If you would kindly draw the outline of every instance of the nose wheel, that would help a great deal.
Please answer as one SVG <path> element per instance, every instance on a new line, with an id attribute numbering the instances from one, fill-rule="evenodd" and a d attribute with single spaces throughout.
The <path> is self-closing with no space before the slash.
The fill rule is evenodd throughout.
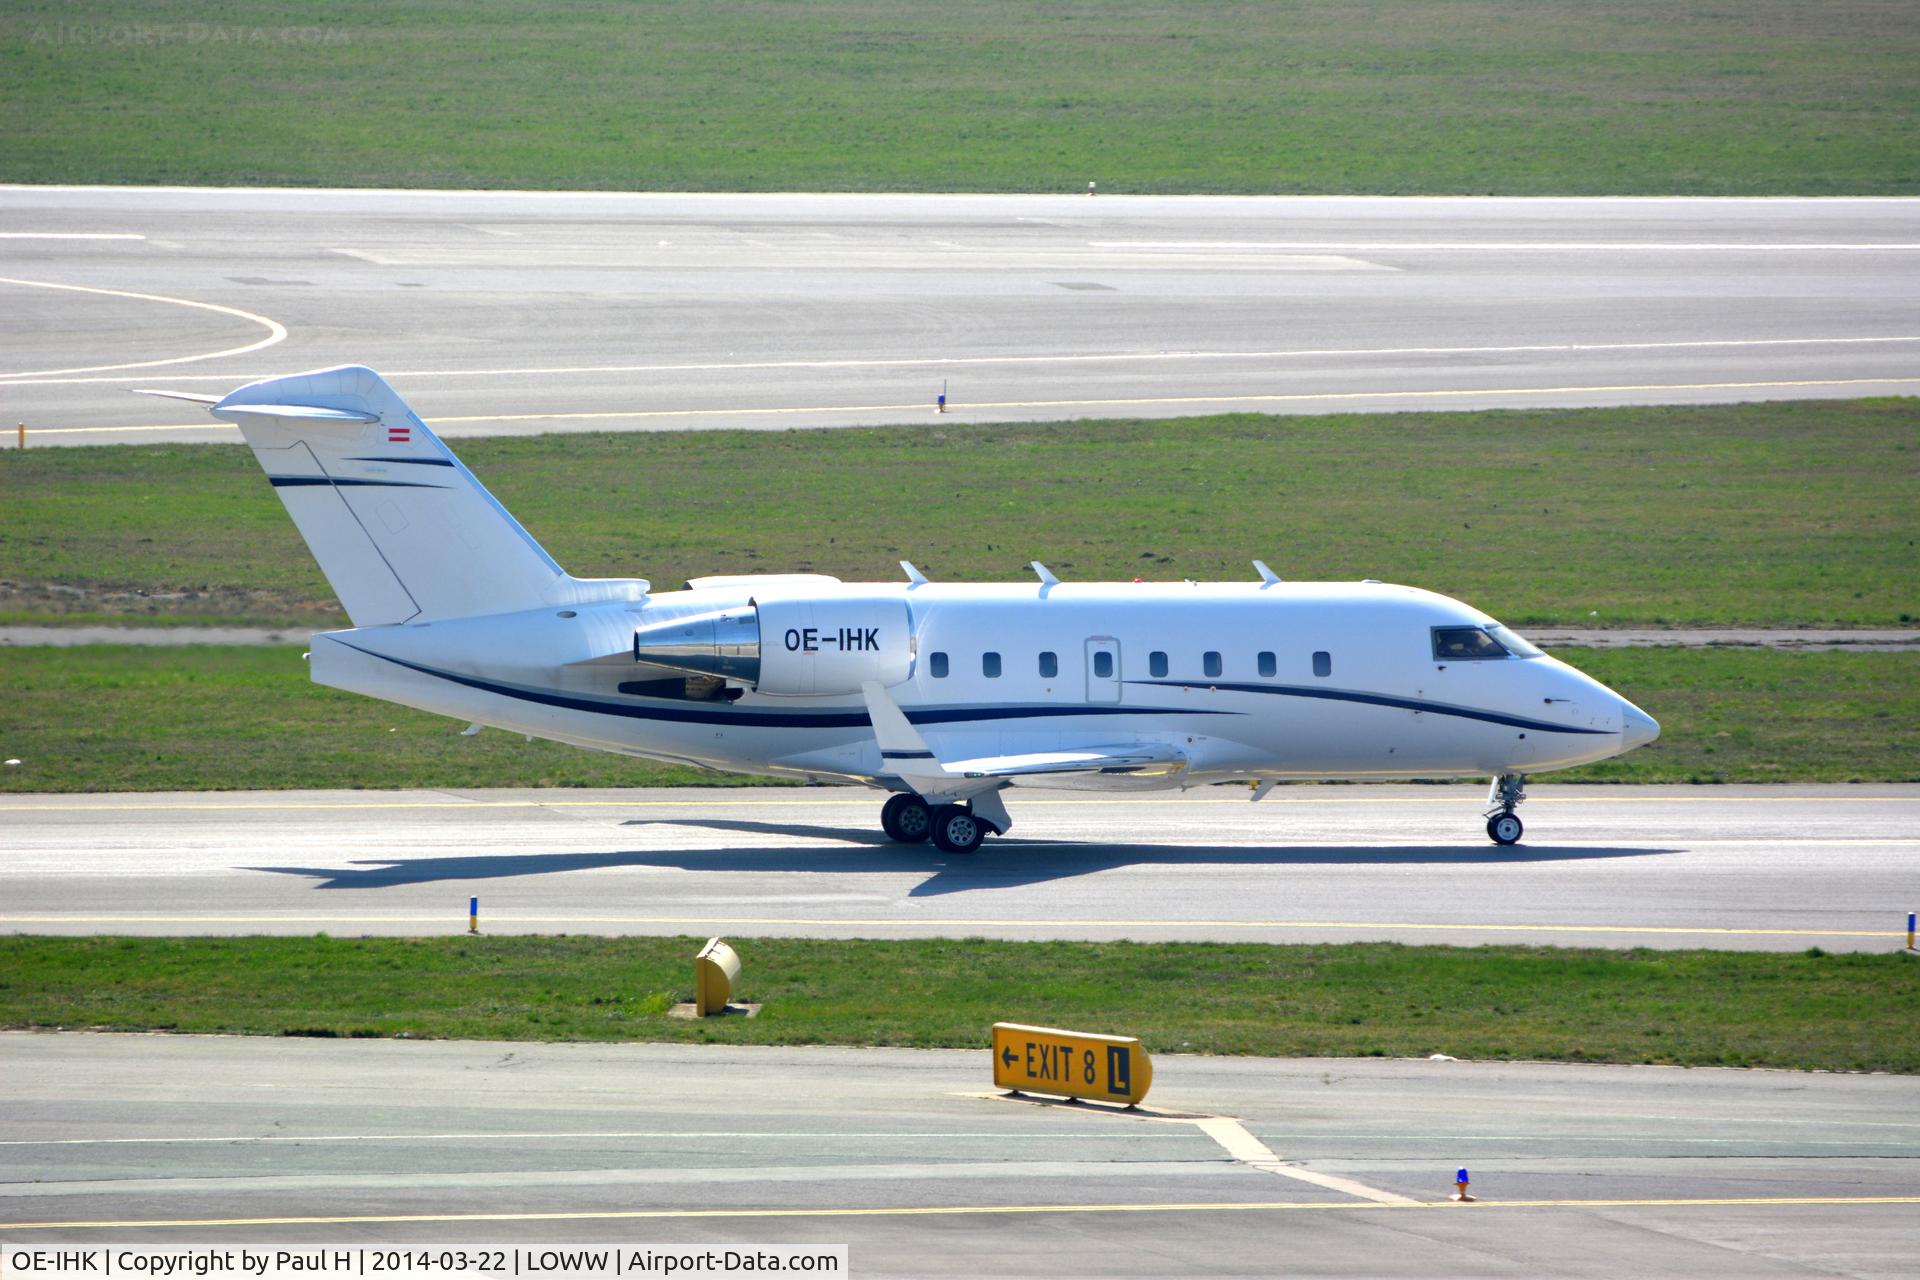
<path id="1" fill-rule="evenodd" d="M 1489 791 L 1486 830 L 1490 839 L 1498 845 L 1509 846 L 1519 842 L 1525 827 L 1514 811 L 1525 798 L 1525 776 L 1517 774 L 1506 774 L 1494 777 Z"/>
<path id="2" fill-rule="evenodd" d="M 881 825 L 886 835 L 897 842 L 912 844 L 925 842 L 933 833 L 932 811 L 917 795 L 895 794 L 884 804 L 881 815 Z"/>

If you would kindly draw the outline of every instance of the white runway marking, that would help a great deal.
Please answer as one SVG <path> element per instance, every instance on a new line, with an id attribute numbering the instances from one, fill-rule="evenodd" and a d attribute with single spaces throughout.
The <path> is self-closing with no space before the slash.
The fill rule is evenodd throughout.
<path id="1" fill-rule="evenodd" d="M 1551 354 L 1653 350 L 1754 348 L 1920 343 L 1920 335 L 1730 339 L 1616 343 L 1556 343 L 1503 345 L 1317 348 L 1240 351 L 1178 351 L 953 357 L 871 358 L 807 360 L 514 367 L 390 371 L 389 379 L 510 376 L 515 377 L 814 369 L 937 368 L 1153 362 L 1293 359 L 1338 357 Z M 235 384 L 280 376 L 283 372 L 164 374 L 144 380 L 152 382 L 231 381 Z M 28 382 L 20 375 L 0 375 L 0 379 L 20 385 L 124 384 L 125 378 L 51 378 Z"/>
<path id="2" fill-rule="evenodd" d="M 131 233 L 77 233 L 55 232 L 0 232 L 0 239 L 39 240 L 118 241 L 142 241 L 148 238 L 144 235 Z"/>
<path id="3" fill-rule="evenodd" d="M 1908 252 L 1920 250 L 1920 243 L 1876 242 L 1822 243 L 1782 242 L 1572 242 L 1541 241 L 1509 242 L 1362 242 L 1142 241 L 1089 241 L 1089 247 L 1154 250 L 1239 250 L 1292 252 L 1564 251 L 1597 252 Z"/>
<path id="4" fill-rule="evenodd" d="M 1410 1197 L 1378 1189 L 1352 1179 L 1319 1172 L 1285 1162 L 1233 1118 L 1216 1116 L 1199 1119 L 1190 1122 L 1215 1141 L 1236 1161 L 1254 1169 L 1318 1186 L 1379 1204 L 1416 1204 Z"/>
<path id="5" fill-rule="evenodd" d="M 0 277 L 0 284 L 50 289 L 163 303 L 228 315 L 263 326 L 268 330 L 268 336 L 251 344 L 200 354 L 136 362 L 1 374 L 0 378 L 20 378 L 59 374 L 147 368 L 247 354 L 279 343 L 289 335 L 286 328 L 270 318 L 223 305 L 161 295 L 13 278 Z"/>

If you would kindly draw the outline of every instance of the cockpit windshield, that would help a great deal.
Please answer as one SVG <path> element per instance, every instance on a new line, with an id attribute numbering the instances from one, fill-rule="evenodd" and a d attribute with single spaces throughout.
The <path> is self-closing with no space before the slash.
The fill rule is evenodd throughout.
<path id="1" fill-rule="evenodd" d="M 1492 624 L 1487 629 L 1498 642 L 1502 645 L 1514 656 L 1521 658 L 1531 658 L 1543 656 L 1543 651 L 1533 643 L 1501 624 Z"/>
<path id="2" fill-rule="evenodd" d="M 1499 624 L 1489 624 L 1485 626 L 1457 626 L 1432 628 L 1432 650 L 1435 661 L 1497 660 L 1511 657 L 1523 659 L 1540 656 L 1542 651 L 1521 637 Z"/>
<path id="3" fill-rule="evenodd" d="M 1503 659 L 1509 656 L 1508 651 L 1483 628 L 1472 626 L 1438 627 L 1432 629 L 1433 658 L 1440 661 Z"/>

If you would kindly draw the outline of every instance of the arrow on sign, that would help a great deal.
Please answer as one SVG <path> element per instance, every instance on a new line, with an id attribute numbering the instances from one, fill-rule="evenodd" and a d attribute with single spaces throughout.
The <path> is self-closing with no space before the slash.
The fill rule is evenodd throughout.
<path id="1" fill-rule="evenodd" d="M 1003 1051 L 1002 1057 L 1003 1063 L 1009 1070 L 1017 1059 L 1010 1047 Z"/>

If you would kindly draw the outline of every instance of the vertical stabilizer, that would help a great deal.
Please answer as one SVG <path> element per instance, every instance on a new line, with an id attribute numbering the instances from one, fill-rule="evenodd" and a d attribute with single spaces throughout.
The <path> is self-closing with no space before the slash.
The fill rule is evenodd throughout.
<path id="1" fill-rule="evenodd" d="M 570 578 L 374 371 L 358 365 L 342 367 L 248 383 L 210 407 L 215 416 L 237 424 L 356 627 L 514 611 L 546 604 Z"/>

